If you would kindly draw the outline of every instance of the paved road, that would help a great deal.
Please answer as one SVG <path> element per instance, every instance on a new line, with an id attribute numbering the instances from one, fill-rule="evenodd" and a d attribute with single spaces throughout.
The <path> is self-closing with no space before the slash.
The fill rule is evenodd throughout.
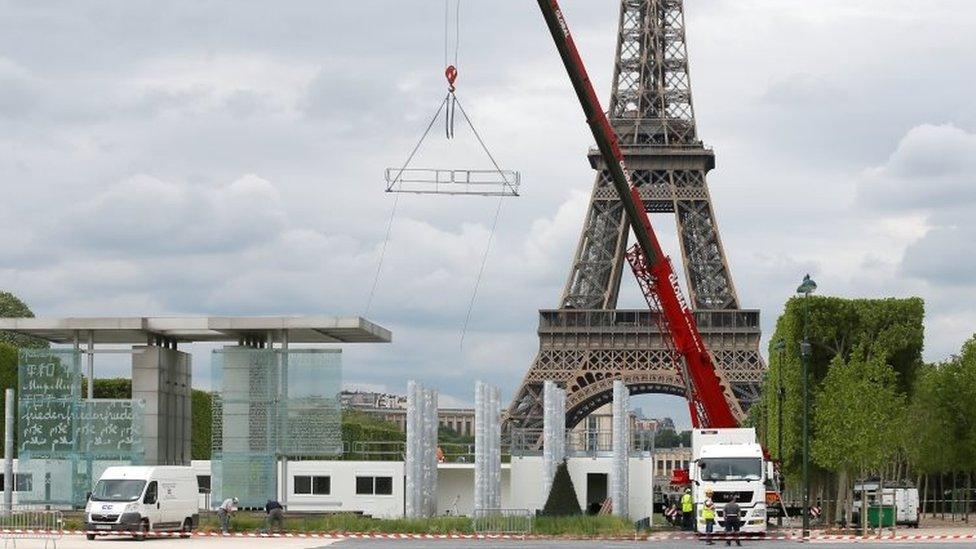
<path id="1" fill-rule="evenodd" d="M 57 541 L 57 549 L 199 549 L 208 548 L 233 549 L 315 549 L 339 543 L 337 540 L 299 540 L 293 539 L 227 538 L 194 537 L 187 539 L 151 538 L 141 542 L 126 537 L 103 537 L 90 542 L 82 535 L 68 535 Z M 39 549 L 51 546 L 39 540 L 17 539 L 16 549 Z"/>
<path id="2" fill-rule="evenodd" d="M 456 548 L 469 549 L 548 549 L 558 548 L 579 549 L 633 549 L 637 548 L 670 549 L 685 549 L 698 546 L 707 547 L 704 543 L 679 540 L 667 541 L 617 542 L 585 541 L 527 541 L 445 540 L 441 541 L 423 540 L 414 541 L 400 540 L 345 540 L 336 544 L 332 549 L 351 549 L 358 548 L 381 549 L 452 549 Z M 855 544 L 847 543 L 814 542 L 809 544 L 781 541 L 752 541 L 743 543 L 743 547 L 752 547 L 762 549 L 776 549 L 781 548 L 800 549 L 809 545 L 827 549 L 849 549 Z M 888 549 L 942 548 L 951 546 L 946 543 L 927 543 L 923 542 L 901 543 L 882 543 L 870 542 L 871 545 L 880 545 Z M 953 544 L 957 546 L 972 546 L 972 540 Z M 725 547 L 717 541 L 714 547 Z"/>
<path id="3" fill-rule="evenodd" d="M 138 543 L 130 538 L 100 538 L 94 541 L 87 541 L 83 536 L 69 535 L 58 541 L 58 547 L 64 549 L 110 549 L 114 548 L 179 549 L 223 548 L 230 549 L 316 549 L 328 547 L 332 549 L 430 549 L 554 549 L 558 548 L 579 549 L 628 549 L 649 547 L 655 549 L 684 549 L 697 546 L 706 547 L 703 543 L 679 540 L 667 541 L 619 542 L 586 541 L 454 540 L 327 540 L 319 539 L 305 540 L 293 539 L 229 538 L 153 539 Z M 952 543 L 884 543 L 868 542 L 868 544 L 892 549 L 941 548 L 953 545 L 961 547 L 972 546 L 972 540 L 964 542 Z M 742 546 L 763 549 L 776 549 L 780 548 L 801 549 L 805 546 L 796 541 L 746 541 Z M 46 546 L 39 540 L 17 540 L 17 548 L 22 549 L 39 549 Z M 854 543 L 815 542 L 810 544 L 827 549 L 849 549 Z M 716 543 L 715 548 L 724 547 L 721 543 Z"/>

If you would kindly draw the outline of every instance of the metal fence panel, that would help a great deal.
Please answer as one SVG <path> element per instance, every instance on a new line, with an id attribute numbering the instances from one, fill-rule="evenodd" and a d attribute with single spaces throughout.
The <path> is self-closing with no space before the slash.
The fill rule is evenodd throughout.
<path id="1" fill-rule="evenodd" d="M 526 535 L 531 534 L 534 516 L 533 512 L 527 509 L 483 509 L 474 511 L 472 518 L 474 531 L 478 534 L 493 534 Z"/>
<path id="2" fill-rule="evenodd" d="M 17 539 L 36 539 L 45 541 L 45 548 L 50 541 L 56 548 L 56 542 L 63 537 L 64 527 L 62 511 L 45 509 L 19 505 L 10 510 L 0 507 L 0 540 L 3 540 L 5 548 L 8 541 L 13 541 L 15 547 Z"/>

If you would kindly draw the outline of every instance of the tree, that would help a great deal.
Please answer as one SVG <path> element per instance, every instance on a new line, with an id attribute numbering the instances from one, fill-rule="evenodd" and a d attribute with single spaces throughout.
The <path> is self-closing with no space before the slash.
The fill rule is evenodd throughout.
<path id="1" fill-rule="evenodd" d="M 799 477 L 802 453 L 802 365 L 800 355 L 800 343 L 806 335 L 811 343 L 812 353 L 809 363 L 809 386 L 811 395 L 817 394 L 835 359 L 840 358 L 839 364 L 847 364 L 857 349 L 862 348 L 871 353 L 871 357 L 889 364 L 896 375 L 896 384 L 899 393 L 908 394 L 922 365 L 921 353 L 924 333 L 924 303 L 920 298 L 897 299 L 845 299 L 832 297 L 812 296 L 807 298 L 792 298 L 787 302 L 770 342 L 770 368 L 763 387 L 765 405 L 769 408 L 769 418 L 777 418 L 780 406 L 777 391 L 782 377 L 785 395 L 782 406 L 784 421 L 782 466 L 793 485 Z M 778 440 L 778 422 L 770 420 L 767 429 L 767 440 Z M 775 342 L 781 340 L 786 344 L 782 353 L 773 349 Z M 811 424 L 811 437 L 817 437 L 818 424 L 815 419 Z M 814 471 L 814 476 L 823 475 L 824 470 Z"/>
<path id="2" fill-rule="evenodd" d="M 22 317 L 33 318 L 34 314 L 26 304 L 12 293 L 0 291 L 0 318 L 18 318 Z M 0 331 L 0 343 L 6 343 L 16 348 L 45 348 L 50 345 L 43 340 L 20 334 Z"/>
<path id="3" fill-rule="evenodd" d="M 903 414 L 906 399 L 898 390 L 896 372 L 883 360 L 883 354 L 868 355 L 862 347 L 846 361 L 840 356 L 835 357 L 821 387 L 816 394 L 813 421 L 818 428 L 811 442 L 811 456 L 814 462 L 826 469 L 840 473 L 845 485 L 853 473 L 864 479 L 867 473 L 880 473 L 900 448 L 898 433 L 903 429 Z"/>
<path id="4" fill-rule="evenodd" d="M 6 389 L 11 388 L 17 389 L 19 352 L 14 346 L 6 343 L 0 342 L 0 414 L 5 413 L 6 393 Z M 5 422 L 0 422 L 0 441 L 5 434 Z"/>
<path id="5" fill-rule="evenodd" d="M 557 468 L 547 500 L 542 511 L 542 516 L 570 516 L 582 514 L 574 485 L 568 471 L 568 467 L 566 461 L 562 461 Z"/>

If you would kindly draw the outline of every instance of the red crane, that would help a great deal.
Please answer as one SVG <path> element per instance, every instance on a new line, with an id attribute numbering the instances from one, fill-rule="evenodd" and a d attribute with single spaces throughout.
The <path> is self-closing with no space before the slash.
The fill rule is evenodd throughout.
<path id="1" fill-rule="evenodd" d="M 658 317 L 663 331 L 670 334 L 674 350 L 683 360 L 679 372 L 684 381 L 693 427 L 730 428 L 739 427 L 741 410 L 728 388 L 722 386 L 719 375 L 698 329 L 695 317 L 683 295 L 669 258 L 662 251 L 636 186 L 632 182 L 617 136 L 601 106 L 557 0 L 537 0 L 579 100 L 598 147 L 606 163 L 613 184 L 623 204 L 628 221 L 638 241 L 628 252 L 628 258 L 650 308 L 661 311 Z"/>

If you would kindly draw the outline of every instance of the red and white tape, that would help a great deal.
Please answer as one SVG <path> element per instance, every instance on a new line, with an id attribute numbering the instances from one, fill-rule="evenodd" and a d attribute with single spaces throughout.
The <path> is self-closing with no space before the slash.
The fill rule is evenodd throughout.
<path id="1" fill-rule="evenodd" d="M 557 536 L 533 534 L 440 534 L 418 533 L 368 533 L 304 532 L 266 533 L 254 532 L 233 532 L 225 534 L 215 531 L 195 531 L 190 534 L 194 537 L 221 538 L 274 538 L 297 539 L 370 539 L 401 540 L 569 540 L 650 541 L 702 540 L 706 537 L 689 534 L 640 534 L 633 536 L 586 537 L 582 536 Z M 913 542 L 917 541 L 944 542 L 971 541 L 976 540 L 976 533 L 963 534 L 928 534 L 872 536 L 862 537 L 854 535 L 815 534 L 805 538 L 798 534 L 755 536 L 740 536 L 741 540 L 756 541 L 859 542 Z M 3 529 L 0 533 L 27 536 L 89 535 L 108 536 L 128 536 L 133 534 L 126 532 L 71 530 Z M 181 532 L 147 532 L 145 537 L 159 537 L 170 538 L 183 536 Z M 711 536 L 712 541 L 721 541 L 735 537 L 717 533 Z"/>

